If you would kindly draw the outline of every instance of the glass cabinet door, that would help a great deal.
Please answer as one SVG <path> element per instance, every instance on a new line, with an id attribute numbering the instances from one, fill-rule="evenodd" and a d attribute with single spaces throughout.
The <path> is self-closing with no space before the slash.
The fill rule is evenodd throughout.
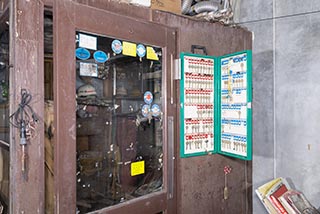
<path id="1" fill-rule="evenodd" d="M 76 71 L 76 122 L 77 128 L 76 137 L 77 189 L 76 198 L 77 212 L 85 213 L 114 205 L 162 190 L 163 186 L 163 163 L 162 96 L 162 49 L 146 44 L 141 44 L 114 38 L 80 32 L 76 32 Z"/>

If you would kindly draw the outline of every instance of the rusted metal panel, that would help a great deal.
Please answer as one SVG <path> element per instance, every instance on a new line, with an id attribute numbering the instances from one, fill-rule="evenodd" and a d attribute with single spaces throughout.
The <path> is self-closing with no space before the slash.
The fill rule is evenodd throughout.
<path id="1" fill-rule="evenodd" d="M 149 196 L 145 196 L 140 199 L 138 203 L 130 201 L 121 204 L 113 206 L 115 207 L 103 209 L 98 211 L 95 211 L 94 214 L 122 214 L 126 213 L 135 214 L 148 213 L 153 214 L 158 213 L 166 209 L 167 206 L 166 193 L 156 193 L 151 197 Z"/>
<path id="2" fill-rule="evenodd" d="M 26 89 L 33 95 L 31 106 L 37 115 L 42 119 L 44 114 L 44 89 L 43 80 L 44 76 L 43 69 L 43 5 L 40 1 L 28 1 L 18 0 L 10 2 L 10 62 L 13 66 L 10 73 L 10 109 L 11 113 L 17 109 L 20 101 L 20 92 L 22 88 Z M 22 160 L 21 147 L 19 144 L 19 131 L 11 126 L 11 132 L 10 161 L 11 165 L 10 176 L 10 213 L 44 213 L 44 148 L 43 144 L 44 140 L 44 125 L 42 120 L 35 125 L 34 133 L 27 145 L 27 150 L 28 154 L 27 163 L 28 178 L 24 179 L 21 171 L 22 167 L 21 164 Z"/>
<path id="3" fill-rule="evenodd" d="M 133 18 L 137 18 L 143 20 L 150 20 L 151 14 L 151 9 L 146 7 L 133 5 L 120 0 L 73 0 L 74 2 L 103 10 L 118 14 L 122 14 L 123 16 L 127 16 Z"/>
<path id="4" fill-rule="evenodd" d="M 176 29 L 167 29 L 166 44 L 167 46 L 165 52 L 167 56 L 166 65 L 163 69 L 168 72 L 164 72 L 164 79 L 166 79 L 166 83 L 163 89 L 165 102 L 167 106 L 164 119 L 165 124 L 169 124 L 169 117 L 172 119 L 172 126 L 176 125 L 179 118 L 176 112 L 177 106 L 179 106 L 177 102 L 177 95 L 175 91 L 176 85 L 174 78 L 174 59 L 176 59 L 176 34 L 177 36 Z M 164 160 L 167 164 L 164 168 L 164 170 L 166 177 L 164 184 L 167 189 L 168 193 L 167 210 L 166 214 L 177 214 L 177 192 L 176 185 L 177 187 L 176 170 L 176 163 L 175 158 L 178 152 L 175 148 L 174 141 L 177 133 L 176 129 L 170 130 L 168 129 L 173 128 L 168 125 L 164 131 L 167 144 L 164 145 Z M 171 141 L 169 140 L 171 137 Z M 171 145 L 168 144 L 171 143 Z"/>
<path id="5" fill-rule="evenodd" d="M 44 5 L 46 6 L 53 7 L 53 4 L 54 0 L 44 0 Z"/>
<path id="6" fill-rule="evenodd" d="M 219 155 L 209 155 L 207 156 L 195 157 L 182 159 L 178 158 L 177 172 L 178 206 L 178 213 L 185 214 L 192 214 L 197 213 L 208 214 L 217 213 L 222 214 L 239 213 L 243 213 L 247 214 L 252 213 L 252 186 L 252 166 L 251 162 L 244 161 L 226 157 Z M 153 11 L 153 21 L 169 26 L 178 28 L 178 44 L 177 52 L 191 52 L 191 45 L 198 45 L 205 46 L 209 55 L 218 56 L 234 52 L 252 48 L 251 33 L 241 28 L 236 28 L 226 27 L 218 23 L 212 23 L 201 21 L 197 21 L 184 17 L 158 11 Z M 224 174 L 223 167 L 229 164 L 232 168 L 232 172 L 228 176 L 229 199 L 223 200 L 224 178 Z M 179 95 L 179 88 L 177 84 L 177 91 Z M 179 135 L 176 141 L 179 142 Z"/>
<path id="7" fill-rule="evenodd" d="M 108 13 L 108 17 L 102 19 L 102 17 L 106 16 L 106 11 L 100 10 L 93 10 L 95 9 L 88 10 L 88 7 L 83 5 L 77 5 L 75 12 L 77 13 L 75 21 L 75 25 L 79 28 L 78 26 L 83 26 L 80 30 L 90 30 L 90 32 L 100 34 L 103 32 L 108 32 L 108 36 L 117 38 L 130 40 L 134 42 L 139 42 L 143 41 L 144 43 L 164 47 L 166 43 L 166 34 L 165 27 L 161 26 L 156 26 L 146 21 L 137 21 L 136 19 L 130 18 L 116 14 L 112 13 Z M 147 36 L 145 32 L 149 32 Z M 82 14 L 86 14 L 85 16 Z M 152 31 L 150 30 L 152 27 Z M 87 18 L 90 17 L 90 19 Z"/>
<path id="8" fill-rule="evenodd" d="M 204 21 L 197 21 L 187 17 L 183 16 L 177 16 L 172 14 L 159 11 L 153 11 L 152 19 L 157 23 L 159 23 L 173 27 L 177 27 L 179 32 L 178 37 L 178 52 L 190 52 L 191 44 L 196 43 L 202 46 L 206 46 L 208 50 L 208 55 L 218 56 L 230 53 L 239 50 L 247 49 L 251 49 L 251 32 L 239 27 L 227 27 L 219 23 L 212 23 Z"/>
<path id="9" fill-rule="evenodd" d="M 55 213 L 76 213 L 76 135 L 76 124 L 75 111 L 76 107 L 75 98 L 75 62 L 73 53 L 75 49 L 75 38 L 74 21 L 75 17 L 73 8 L 71 3 L 63 0 L 58 0 L 54 2 L 54 14 L 53 12 L 54 24 L 54 92 L 55 132 L 54 138 L 55 144 L 54 163 L 55 177 L 54 179 L 56 204 L 55 207 Z"/>
<path id="10" fill-rule="evenodd" d="M 151 9 L 145 7 L 141 7 L 127 4 L 119 1 L 113 0 L 87 0 L 89 6 L 95 7 L 100 9 L 112 11 L 114 13 L 121 14 L 129 17 L 142 19 L 145 20 L 149 20 L 150 18 L 151 13 Z"/>
<path id="11" fill-rule="evenodd" d="M 88 4 L 88 0 L 72 0 L 75 2 L 82 4 Z"/>

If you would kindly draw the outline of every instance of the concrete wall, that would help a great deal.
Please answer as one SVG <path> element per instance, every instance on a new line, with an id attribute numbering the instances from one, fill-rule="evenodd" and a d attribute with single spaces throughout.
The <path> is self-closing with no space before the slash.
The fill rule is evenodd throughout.
<path id="1" fill-rule="evenodd" d="M 241 0 L 237 2 L 235 13 L 235 21 L 245 27 L 254 32 L 253 53 L 253 141 L 253 190 L 274 177 L 286 177 L 293 183 L 295 188 L 303 192 L 315 207 L 319 208 L 320 204 L 320 169 L 319 165 L 320 143 L 320 37 L 320 0 Z M 253 201 L 253 214 L 259 214 L 266 213 L 262 205 L 254 194 Z"/>

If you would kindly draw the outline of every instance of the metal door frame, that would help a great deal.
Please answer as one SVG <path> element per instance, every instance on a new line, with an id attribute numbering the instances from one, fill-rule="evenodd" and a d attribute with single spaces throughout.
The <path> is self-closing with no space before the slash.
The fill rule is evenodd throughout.
<path id="1" fill-rule="evenodd" d="M 21 147 L 19 144 L 20 138 L 18 129 L 10 126 L 10 209 L 10 213 L 44 213 L 44 126 L 42 118 L 44 118 L 44 104 L 43 100 L 44 94 L 44 84 L 43 61 L 44 57 L 43 48 L 43 17 L 44 5 L 42 1 L 5 0 L 4 4 L 9 4 L 10 42 L 9 62 L 10 76 L 9 90 L 10 92 L 10 115 L 18 108 L 21 97 L 20 90 L 26 88 L 33 98 L 30 104 L 40 119 L 35 128 L 35 136 L 30 139 L 27 146 L 27 179 L 23 178 L 22 173 L 22 156 Z"/>
<path id="2" fill-rule="evenodd" d="M 175 31 L 165 26 L 134 18 L 124 16 L 108 11 L 92 7 L 87 5 L 65 0 L 56 0 L 53 5 L 54 29 L 54 92 L 55 114 L 55 196 L 56 203 L 55 213 L 76 213 L 76 122 L 75 113 L 76 106 L 75 101 L 75 58 L 74 54 L 75 46 L 75 31 L 88 32 L 99 35 L 104 35 L 116 38 L 158 46 L 163 48 L 164 57 L 163 58 L 163 79 L 165 80 L 163 84 L 164 121 L 163 151 L 164 155 L 164 187 L 163 191 L 151 194 L 120 204 L 94 212 L 95 213 L 107 213 L 111 214 L 130 213 L 148 213 L 153 214 L 168 209 L 168 213 L 174 213 L 170 210 L 175 210 L 175 196 L 173 188 L 168 190 L 168 182 L 175 182 L 174 176 L 172 172 L 168 167 L 169 166 L 174 168 L 174 164 L 168 164 L 169 161 L 173 162 L 174 157 L 168 158 L 169 150 L 168 139 L 174 139 L 174 136 L 168 136 L 168 117 L 175 118 L 175 100 L 173 74 L 173 62 L 175 47 Z M 174 154 L 171 150 L 169 154 Z M 169 134 L 174 135 L 172 131 Z M 174 145 L 169 147 L 173 149 Z"/>

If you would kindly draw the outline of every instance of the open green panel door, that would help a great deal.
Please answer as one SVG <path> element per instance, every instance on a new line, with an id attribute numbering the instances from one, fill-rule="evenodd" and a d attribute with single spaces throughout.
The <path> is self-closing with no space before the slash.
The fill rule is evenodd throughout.
<path id="1" fill-rule="evenodd" d="M 219 64 L 218 69 L 219 83 L 218 87 L 219 93 L 219 105 L 218 103 L 219 125 L 217 128 L 219 131 L 219 135 L 217 145 L 218 149 L 218 153 L 246 160 L 252 160 L 252 111 L 251 107 L 252 99 L 252 58 L 251 51 L 243 51 L 219 57 L 218 64 Z"/>
<path id="2" fill-rule="evenodd" d="M 215 112 L 217 112 L 215 100 L 215 92 L 217 89 L 217 84 L 215 84 L 215 73 L 216 61 L 215 57 L 194 54 L 180 53 L 181 67 L 180 98 L 181 105 L 180 114 L 181 127 L 180 130 L 180 141 L 181 145 L 180 150 L 180 157 L 187 157 L 204 155 L 216 152 L 215 139 L 215 129 L 216 117 Z"/>
<path id="3" fill-rule="evenodd" d="M 181 157 L 189 157 L 217 153 L 245 160 L 252 160 L 252 111 L 251 107 L 252 97 L 252 56 L 250 50 L 246 50 L 219 57 L 182 53 L 180 54 L 181 64 L 180 99 L 181 102 L 180 115 L 181 126 L 180 131 L 180 143 L 181 141 L 180 154 Z"/>

